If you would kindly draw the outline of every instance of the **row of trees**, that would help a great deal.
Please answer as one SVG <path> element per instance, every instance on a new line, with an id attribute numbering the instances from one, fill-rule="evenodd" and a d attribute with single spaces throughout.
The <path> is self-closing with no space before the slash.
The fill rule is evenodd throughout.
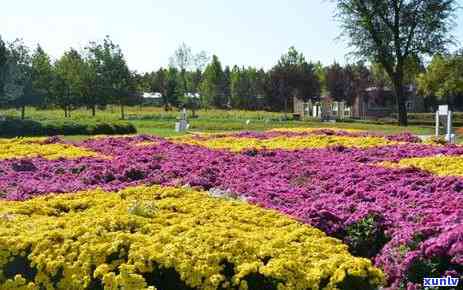
<path id="1" fill-rule="evenodd" d="M 336 62 L 330 66 L 325 67 L 320 62 L 314 63 L 306 60 L 303 54 L 291 47 L 287 53 L 283 54 L 275 66 L 268 71 L 251 67 L 227 66 L 223 67 L 218 57 L 214 55 L 209 63 L 201 62 L 187 69 L 177 63 L 188 63 L 185 57 L 192 50 L 182 43 L 171 59 L 171 64 L 168 69 L 162 68 L 156 71 L 142 75 L 142 86 L 145 91 L 160 92 L 163 96 L 163 103 L 166 107 L 184 104 L 193 108 L 202 107 L 233 108 L 251 110 L 265 109 L 275 111 L 290 111 L 292 98 L 297 97 L 306 100 L 310 98 L 316 99 L 322 95 L 329 95 L 336 100 L 342 100 L 351 103 L 356 95 L 360 93 L 370 86 L 385 87 L 389 85 L 383 69 L 378 65 L 367 67 L 364 62 L 342 66 Z M 182 56 L 181 60 L 175 60 L 177 56 Z M 200 98 L 191 98 L 192 94 Z"/>
<path id="2" fill-rule="evenodd" d="M 166 69 L 162 68 L 154 72 L 143 75 L 143 89 L 155 92 L 160 92 L 163 96 L 163 102 L 166 108 L 170 105 L 176 106 L 183 104 L 195 108 L 200 106 L 206 108 L 214 107 L 227 109 L 232 108 L 252 110 L 263 109 L 278 111 L 288 109 L 288 101 L 292 96 L 311 97 L 318 97 L 320 93 L 320 81 L 315 72 L 315 65 L 307 62 L 302 54 L 291 48 L 287 54 L 283 55 L 277 65 L 269 71 L 248 67 L 229 66 L 223 67 L 218 57 L 215 54 L 207 65 L 204 61 L 196 62 L 196 66 L 188 70 L 180 64 L 190 62 L 186 60 L 190 50 L 186 45 L 182 44 L 171 59 L 171 66 Z M 202 60 L 208 58 L 203 56 Z"/>
<path id="3" fill-rule="evenodd" d="M 21 108 L 21 115 L 24 119 L 26 105 L 57 107 L 64 109 L 65 117 L 69 117 L 73 108 L 86 107 L 90 109 L 95 117 L 97 107 L 103 107 L 109 104 L 120 104 L 122 118 L 124 118 L 124 106 L 140 102 L 141 98 L 136 73 L 130 71 L 120 47 L 112 42 L 108 36 L 102 42 L 92 42 L 80 52 L 72 48 L 67 51 L 56 61 L 52 61 L 49 55 L 44 51 L 40 45 L 32 52 L 20 39 L 6 44 L 0 37 L 0 104 L 4 107 L 14 107 Z"/>
<path id="4" fill-rule="evenodd" d="M 24 119 L 26 105 L 62 108 L 66 117 L 70 116 L 72 109 L 79 107 L 87 107 L 95 117 L 97 108 L 103 108 L 110 103 L 120 105 L 122 118 L 124 118 L 124 106 L 143 103 L 142 92 L 159 92 L 162 96 L 162 103 L 166 109 L 185 105 L 194 111 L 200 107 L 207 108 L 215 107 L 227 109 L 231 108 L 253 110 L 290 111 L 293 97 L 304 99 L 317 98 L 322 95 L 329 95 L 335 100 L 352 104 L 354 98 L 365 91 L 367 87 L 393 88 L 394 84 L 381 63 L 366 64 L 360 61 L 356 63 L 342 66 L 336 62 L 326 67 L 319 63 L 312 63 L 293 47 L 283 54 L 275 66 L 267 71 L 251 67 L 223 66 L 216 54 L 210 59 L 204 51 L 194 54 L 188 46 L 183 44 L 176 50 L 171 58 L 169 67 L 148 73 L 140 74 L 129 69 L 119 46 L 107 36 L 102 42 L 92 42 L 80 52 L 71 48 L 55 61 L 39 46 L 31 53 L 20 39 L 6 44 L 0 38 L 0 105 L 20 108 Z M 420 94 L 428 99 L 427 104 L 446 103 L 463 108 L 463 51 L 452 54 L 436 54 L 427 67 L 416 57 L 409 57 L 404 62 L 404 83 L 416 85 Z"/>

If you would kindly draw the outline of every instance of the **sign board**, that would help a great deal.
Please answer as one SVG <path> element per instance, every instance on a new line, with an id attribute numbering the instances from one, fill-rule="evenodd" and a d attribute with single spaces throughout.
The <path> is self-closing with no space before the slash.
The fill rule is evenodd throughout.
<path id="1" fill-rule="evenodd" d="M 448 115 L 448 105 L 439 105 L 439 109 L 438 111 L 440 116 L 444 116 Z"/>

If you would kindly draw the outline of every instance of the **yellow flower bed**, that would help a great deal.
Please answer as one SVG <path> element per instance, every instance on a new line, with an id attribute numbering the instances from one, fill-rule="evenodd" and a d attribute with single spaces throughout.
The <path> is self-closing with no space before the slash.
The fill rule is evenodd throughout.
<path id="1" fill-rule="evenodd" d="M 134 146 L 139 147 L 145 147 L 157 145 L 160 145 L 160 142 L 154 141 L 141 141 L 143 142 L 138 142 L 134 143 Z"/>
<path id="2" fill-rule="evenodd" d="M 272 132 L 272 131 L 277 132 L 288 132 L 303 133 L 308 132 L 308 133 L 319 130 L 328 130 L 337 131 L 354 132 L 352 133 L 359 132 L 365 132 L 367 131 L 358 129 L 338 128 L 328 127 L 316 128 L 296 127 L 292 128 L 275 128 L 267 131 Z"/>
<path id="3" fill-rule="evenodd" d="M 353 257 L 347 252 L 347 246 L 336 239 L 328 237 L 319 230 L 302 224 L 274 211 L 264 209 L 241 202 L 213 198 L 204 193 L 185 188 L 174 188 L 154 186 L 130 188 L 117 193 L 97 190 L 65 195 L 43 197 L 23 202 L 0 202 L 0 289 L 101 289 L 163 289 L 184 289 L 188 286 L 194 289 L 286 289 L 290 290 L 305 289 L 377 289 L 384 281 L 384 275 L 366 259 Z"/>
<path id="4" fill-rule="evenodd" d="M 380 137 L 360 137 L 338 136 L 297 136 L 291 137 L 283 136 L 266 139 L 251 138 L 241 137 L 243 138 L 227 137 L 213 137 L 205 139 L 186 138 L 174 140 L 172 141 L 186 144 L 204 146 L 213 149 L 226 149 L 237 152 L 245 149 L 249 149 L 253 148 L 258 149 L 279 149 L 294 150 L 310 148 L 325 148 L 331 146 L 339 145 L 347 147 L 353 147 L 364 148 L 387 145 L 397 144 L 399 142 L 390 141 Z"/>
<path id="5" fill-rule="evenodd" d="M 40 156 L 47 159 L 71 158 L 88 157 L 95 157 L 99 155 L 97 153 L 86 149 L 66 144 L 41 144 L 47 138 L 16 138 L 14 139 L 0 139 L 0 160 L 16 158 L 31 158 Z"/>
<path id="6" fill-rule="evenodd" d="M 12 143 L 19 144 L 31 144 L 40 143 L 46 141 L 48 137 L 18 137 L 14 138 L 0 138 L 0 145 L 8 144 Z"/>
<path id="7" fill-rule="evenodd" d="M 439 155 L 435 156 L 416 158 L 406 158 L 401 160 L 397 163 L 387 162 L 383 162 L 379 165 L 386 167 L 391 168 L 403 168 L 414 167 L 423 170 L 428 171 L 434 174 L 441 176 L 463 176 L 463 156 L 450 156 Z"/>

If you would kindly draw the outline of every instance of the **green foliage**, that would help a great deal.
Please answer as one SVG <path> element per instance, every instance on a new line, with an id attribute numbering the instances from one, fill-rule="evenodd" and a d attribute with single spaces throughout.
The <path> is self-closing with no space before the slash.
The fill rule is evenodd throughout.
<path id="1" fill-rule="evenodd" d="M 154 217 L 155 214 L 157 209 L 156 205 L 154 201 L 135 200 L 130 203 L 128 210 L 129 214 L 131 214 L 143 217 L 148 218 Z"/>
<path id="2" fill-rule="evenodd" d="M 32 70 L 32 85 L 34 90 L 45 97 L 45 98 L 49 97 L 51 86 L 53 79 L 53 67 L 50 58 L 40 45 L 38 45 L 32 56 L 31 62 Z"/>
<path id="3" fill-rule="evenodd" d="M 226 104 L 226 97 L 223 90 L 224 80 L 224 73 L 222 69 L 222 66 L 217 56 L 213 55 L 211 63 L 206 67 L 200 87 L 201 94 L 203 98 L 203 105 L 207 107 L 211 107 L 224 108 Z"/>
<path id="4" fill-rule="evenodd" d="M 32 88 L 32 79 L 31 58 L 29 53 L 29 49 L 25 45 L 22 40 L 16 38 L 16 40 L 8 44 L 5 63 L 3 67 L 3 94 L 0 98 L 0 102 L 8 106 L 23 107 L 29 103 L 33 103 L 34 99 Z M 21 116 L 24 117 L 24 112 Z"/>
<path id="5" fill-rule="evenodd" d="M 5 44 L 0 35 L 0 106 L 2 102 L 2 97 L 4 94 L 5 72 L 6 70 L 7 53 L 7 49 Z"/>
<path id="6" fill-rule="evenodd" d="M 52 89 L 53 93 L 53 103 L 57 105 L 65 110 L 65 117 L 68 117 L 68 113 L 72 106 L 76 106 L 80 103 L 83 96 L 83 91 L 84 83 L 83 74 L 85 67 L 84 60 L 80 53 L 71 48 L 69 51 L 65 52 L 63 56 L 55 63 L 54 70 L 55 77 L 53 81 L 53 85 Z"/>
<path id="7" fill-rule="evenodd" d="M 9 118 L 0 121 L 0 137 L 33 136 L 73 135 L 94 135 L 103 134 L 107 135 L 116 134 L 129 134 L 136 133 L 136 128 L 131 124 L 126 122 L 114 121 L 109 122 L 93 121 L 54 120 L 42 121 L 27 120 L 23 120 Z"/>
<path id="8" fill-rule="evenodd" d="M 179 78 L 178 71 L 175 67 L 170 67 L 167 72 L 167 76 L 166 87 L 165 91 L 167 104 L 170 106 L 177 106 L 179 103 L 180 98 L 182 97 L 184 93 L 184 89 L 182 87 L 181 79 Z"/>
<path id="9" fill-rule="evenodd" d="M 352 65 L 349 64 L 343 67 L 335 62 L 334 64 L 326 68 L 326 87 L 333 99 L 339 101 L 345 101 L 349 104 L 353 103 L 355 97 L 363 93 L 367 87 L 369 87 L 372 83 L 371 73 L 362 61 Z"/>
<path id="10" fill-rule="evenodd" d="M 419 92 L 428 98 L 436 98 L 439 103 L 445 103 L 459 107 L 463 107 L 463 50 L 461 52 L 449 55 L 435 55 L 427 68 L 426 72 L 419 75 L 418 80 L 418 86 Z"/>
<path id="11" fill-rule="evenodd" d="M 381 249 L 388 240 L 381 226 L 381 221 L 379 217 L 375 215 L 369 215 L 357 222 L 351 225 L 347 228 L 346 241 L 349 246 L 351 253 L 358 256 L 370 258 L 376 256 Z"/>
<path id="12" fill-rule="evenodd" d="M 298 52 L 294 47 L 290 47 L 289 51 L 281 57 L 276 66 L 274 66 L 270 72 L 270 83 L 269 88 L 271 96 L 269 101 L 275 109 L 279 110 L 290 111 L 289 106 L 293 97 L 297 97 L 306 100 L 312 98 L 316 98 L 320 96 L 321 87 L 315 65 L 306 61 L 304 55 Z"/>
<path id="13" fill-rule="evenodd" d="M 451 263 L 451 257 L 446 257 L 440 256 L 427 259 L 415 259 L 412 263 L 407 272 L 406 277 L 406 281 L 414 283 L 422 283 L 424 277 L 443 277 L 447 271 L 455 271 L 461 273 L 463 270 L 463 266 Z M 452 289 L 462 289 L 460 288 L 449 288 Z"/>

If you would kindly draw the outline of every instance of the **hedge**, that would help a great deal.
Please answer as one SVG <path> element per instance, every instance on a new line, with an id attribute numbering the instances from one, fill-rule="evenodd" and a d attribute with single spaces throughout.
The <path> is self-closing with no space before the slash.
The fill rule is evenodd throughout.
<path id="1" fill-rule="evenodd" d="M 0 201 L 0 289 L 158 289 L 167 290 L 198 289 L 292 289 L 378 289 L 384 281 L 384 275 L 366 259 L 353 257 L 348 252 L 347 247 L 338 240 L 327 236 L 319 230 L 299 223 L 282 214 L 237 201 L 210 197 L 204 192 L 199 192 L 189 188 L 178 188 L 153 186 L 128 188 L 119 192 L 108 192 L 97 190 L 58 196 L 51 195 L 22 202 Z"/>
<path id="2" fill-rule="evenodd" d="M 0 137 L 33 136 L 73 135 L 91 135 L 104 134 L 108 135 L 115 134 L 129 134 L 136 133 L 136 128 L 131 123 L 119 121 L 85 121 L 63 120 L 57 120 L 41 121 L 29 120 L 11 119 L 9 118 L 4 120 L 0 120 Z"/>

